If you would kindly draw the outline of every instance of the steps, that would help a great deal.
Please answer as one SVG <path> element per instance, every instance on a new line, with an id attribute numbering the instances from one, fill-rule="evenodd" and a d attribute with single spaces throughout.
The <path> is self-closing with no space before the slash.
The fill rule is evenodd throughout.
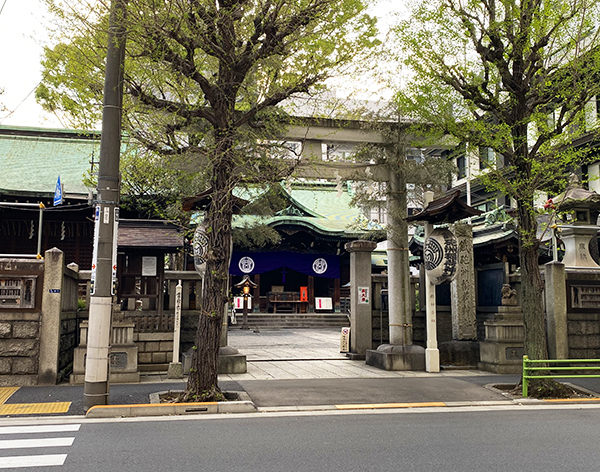
<path id="1" fill-rule="evenodd" d="M 269 329 L 329 328 L 339 328 L 349 326 L 349 320 L 347 315 L 342 313 L 334 313 L 322 314 L 316 313 L 298 314 L 290 313 L 292 314 L 280 313 L 275 314 L 267 313 L 248 313 L 248 324 L 250 328 Z M 233 326 L 241 326 L 243 317 L 240 313 L 237 317 L 237 325 Z"/>

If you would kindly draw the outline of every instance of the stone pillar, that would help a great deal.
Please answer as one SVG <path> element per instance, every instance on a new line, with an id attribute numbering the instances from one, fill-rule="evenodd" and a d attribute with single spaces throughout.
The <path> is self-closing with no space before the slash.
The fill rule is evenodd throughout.
<path id="1" fill-rule="evenodd" d="M 565 264 L 556 261 L 545 264 L 545 290 L 546 308 L 548 328 L 548 343 L 549 357 L 552 359 L 568 359 L 567 301 Z"/>
<path id="2" fill-rule="evenodd" d="M 440 372 L 440 362 L 438 345 L 437 340 L 437 317 L 436 286 L 431 280 L 428 272 L 426 270 L 425 275 L 425 285 L 426 301 L 425 305 L 426 317 L 426 331 L 425 370 L 429 372 Z M 425 221 L 424 228 L 424 242 L 426 243 L 433 230 L 433 224 Z M 433 192 L 425 192 L 425 205 L 427 206 L 433 199 Z"/>
<path id="3" fill-rule="evenodd" d="M 230 308 L 229 303 L 225 304 L 225 309 L 223 317 L 218 363 L 218 374 L 228 374 L 247 373 L 247 360 L 246 355 L 242 354 L 236 349 L 228 345 L 228 316 Z M 189 366 L 186 371 L 184 366 L 184 372 L 189 373 Z M 229 279 L 229 286 L 231 286 L 231 276 Z M 190 354 L 190 364 L 191 362 L 191 352 Z"/>
<path id="4" fill-rule="evenodd" d="M 381 344 L 376 350 L 368 350 L 366 354 L 366 363 L 384 370 L 424 370 L 424 349 L 420 346 L 413 345 L 412 305 L 411 300 L 408 243 L 408 229 L 406 219 L 406 210 L 407 204 L 405 176 L 402 163 L 398 168 L 389 170 L 389 190 L 387 203 L 389 219 L 387 249 L 388 260 L 389 314 L 389 344 Z"/>
<path id="5" fill-rule="evenodd" d="M 392 171 L 389 176 L 388 215 L 390 222 L 388 226 L 387 254 L 388 259 L 389 313 L 389 337 L 391 345 L 413 345 L 412 307 L 410 301 L 410 282 L 408 236 L 408 225 L 405 219 L 407 203 L 406 192 L 406 184 L 397 173 Z"/>
<path id="6" fill-rule="evenodd" d="M 456 235 L 459 250 L 457 271 L 454 279 L 451 283 L 452 327 L 452 336 L 454 340 L 465 341 L 469 341 L 476 340 L 477 336 L 476 327 L 476 309 L 475 278 L 473 248 L 473 234 L 471 225 L 461 224 L 455 224 L 453 233 Z"/>
<path id="7" fill-rule="evenodd" d="M 456 223 L 453 228 L 453 233 L 457 239 L 458 253 L 456 276 L 451 283 L 452 337 L 452 341 L 439 344 L 441 365 L 468 366 L 475 366 L 479 361 L 479 343 L 477 343 L 475 277 L 473 247 L 473 234 L 471 225 Z"/>
<path id="8" fill-rule="evenodd" d="M 364 358 L 366 351 L 372 348 L 372 315 L 371 302 L 372 298 L 371 267 L 371 253 L 377 246 L 375 242 L 369 241 L 357 240 L 346 244 L 345 248 L 350 254 L 351 312 L 350 351 L 349 357 L 356 359 Z M 361 302 L 359 295 L 359 290 L 363 288 L 368 288 L 368 302 Z"/>
<path id="9" fill-rule="evenodd" d="M 565 252 L 562 263 L 567 267 L 579 267 L 600 268 L 593 259 L 589 252 L 589 243 L 591 238 L 597 236 L 597 229 L 593 228 L 572 226 L 562 226 L 560 236 L 565 246 Z"/>
<path id="10" fill-rule="evenodd" d="M 315 160 L 321 161 L 323 160 L 322 141 L 318 140 L 314 140 L 306 139 L 303 143 L 302 150 L 301 154 L 303 159 L 310 160 Z"/>
<path id="11" fill-rule="evenodd" d="M 64 264 L 64 253 L 56 248 L 45 251 L 44 260 L 44 274 L 42 300 L 42 314 L 40 328 L 40 346 L 38 380 L 39 385 L 54 385 L 57 381 L 59 355 L 62 296 Z"/>

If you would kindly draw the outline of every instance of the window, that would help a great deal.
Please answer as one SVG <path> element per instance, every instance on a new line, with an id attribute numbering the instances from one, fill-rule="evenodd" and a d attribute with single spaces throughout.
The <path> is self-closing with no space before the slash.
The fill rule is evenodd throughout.
<path id="1" fill-rule="evenodd" d="M 479 167 L 481 170 L 492 167 L 495 163 L 495 153 L 493 149 L 488 147 L 480 147 L 479 152 Z"/>
<path id="2" fill-rule="evenodd" d="M 458 179 L 461 179 L 466 177 L 466 157 L 463 155 L 456 157 L 456 164 L 458 168 Z"/>

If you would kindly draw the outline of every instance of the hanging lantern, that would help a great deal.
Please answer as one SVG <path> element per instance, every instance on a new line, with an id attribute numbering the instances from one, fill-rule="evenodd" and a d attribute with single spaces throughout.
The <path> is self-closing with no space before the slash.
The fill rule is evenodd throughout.
<path id="1" fill-rule="evenodd" d="M 436 228 L 426 240 L 424 244 L 424 265 L 431 282 L 436 285 L 451 281 L 454 277 L 456 272 L 458 252 L 458 248 L 457 239 L 451 231 L 445 228 Z"/>
<path id="2" fill-rule="evenodd" d="M 203 277 L 206 271 L 206 257 L 208 249 L 208 237 L 206 232 L 206 228 L 203 222 L 198 224 L 194 234 L 192 246 L 193 246 L 194 265 L 197 272 Z"/>

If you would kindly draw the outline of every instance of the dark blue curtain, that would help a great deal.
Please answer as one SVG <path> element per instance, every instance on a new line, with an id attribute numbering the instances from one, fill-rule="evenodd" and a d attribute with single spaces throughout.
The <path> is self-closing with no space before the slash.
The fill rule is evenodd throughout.
<path id="1" fill-rule="evenodd" d="M 340 278 L 340 265 L 339 256 L 318 254 L 303 254 L 284 251 L 278 252 L 264 252 L 260 253 L 240 252 L 234 252 L 229 270 L 231 275 L 258 274 L 268 272 L 279 268 L 286 267 L 301 273 L 318 277 L 333 278 Z"/>

